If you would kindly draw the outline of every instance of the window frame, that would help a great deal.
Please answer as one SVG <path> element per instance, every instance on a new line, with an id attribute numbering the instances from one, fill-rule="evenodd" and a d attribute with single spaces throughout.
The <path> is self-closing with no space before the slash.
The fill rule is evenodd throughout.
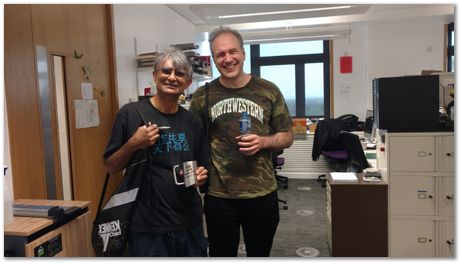
<path id="1" fill-rule="evenodd" d="M 329 119 L 331 114 L 330 95 L 331 89 L 330 54 L 330 46 L 332 43 L 328 40 L 322 40 L 323 44 L 323 53 L 298 55 L 268 56 L 260 57 L 260 44 L 254 44 L 250 45 L 251 55 L 251 73 L 260 76 L 260 66 L 266 66 L 294 64 L 295 65 L 296 85 L 296 114 L 291 116 L 294 118 L 322 118 Z M 305 64 L 309 63 L 323 63 L 323 70 L 324 74 L 323 85 L 324 90 L 323 91 L 324 115 L 306 115 L 305 110 L 306 110 L 305 97 Z"/>

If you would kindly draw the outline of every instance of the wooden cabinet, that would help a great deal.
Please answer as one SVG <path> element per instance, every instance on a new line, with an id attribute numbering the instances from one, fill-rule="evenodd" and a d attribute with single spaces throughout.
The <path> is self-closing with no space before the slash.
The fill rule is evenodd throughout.
<path id="1" fill-rule="evenodd" d="M 415 133 L 390 133 L 380 130 L 377 137 L 377 167 L 387 176 L 389 191 L 389 256 L 396 257 L 454 257 L 454 251 L 454 136 L 452 132 Z"/>
<path id="2" fill-rule="evenodd" d="M 4 240 L 5 240 L 4 253 L 5 257 L 40 257 L 44 256 L 63 257 L 75 257 L 94 256 L 91 244 L 91 231 L 92 227 L 91 220 L 88 208 L 90 202 L 81 201 L 41 200 L 24 199 L 20 200 L 16 200 L 14 204 L 57 206 L 70 206 L 79 208 L 71 215 L 55 221 L 49 218 L 31 217 L 14 217 L 12 224 L 5 225 Z"/>
<path id="3" fill-rule="evenodd" d="M 327 177 L 326 212 L 327 216 L 328 240 L 332 256 L 343 257 L 384 257 L 388 255 L 388 236 L 387 189 L 387 185 L 385 181 L 375 182 L 364 182 L 361 174 L 358 174 L 358 182 L 334 182 L 328 173 Z"/>

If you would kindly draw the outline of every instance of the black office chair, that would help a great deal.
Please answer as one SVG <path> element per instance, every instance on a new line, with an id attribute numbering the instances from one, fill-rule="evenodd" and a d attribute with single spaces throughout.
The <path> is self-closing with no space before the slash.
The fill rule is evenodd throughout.
<path id="1" fill-rule="evenodd" d="M 328 151 L 324 151 L 323 150 L 322 155 L 328 160 L 329 164 L 335 164 L 335 171 L 338 172 L 340 171 L 343 164 L 347 164 L 348 159 L 348 155 L 344 147 L 343 149 L 339 150 Z"/>
<path id="2" fill-rule="evenodd" d="M 272 153 L 272 161 L 274 169 L 276 181 L 277 181 L 278 185 L 284 189 L 288 189 L 288 179 L 286 176 L 282 176 L 278 174 L 278 171 L 282 169 L 282 167 L 284 164 L 284 158 L 279 156 L 284 152 L 282 151 L 276 151 Z M 278 202 L 282 203 L 283 205 L 283 209 L 286 210 L 288 209 L 288 205 L 286 200 L 280 199 L 278 197 Z"/>
<path id="3" fill-rule="evenodd" d="M 346 114 L 338 117 L 335 119 L 342 120 L 343 122 L 343 124 L 344 126 L 342 130 L 349 131 L 356 131 L 359 123 L 359 119 L 356 115 L 350 114 Z"/>

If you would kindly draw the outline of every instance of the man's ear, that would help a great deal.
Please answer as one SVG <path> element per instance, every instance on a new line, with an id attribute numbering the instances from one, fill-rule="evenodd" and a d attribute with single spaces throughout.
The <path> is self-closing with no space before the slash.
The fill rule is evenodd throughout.
<path id="1" fill-rule="evenodd" d="M 188 89 L 192 83 L 192 79 L 190 79 L 187 81 L 186 88 L 184 89 Z"/>

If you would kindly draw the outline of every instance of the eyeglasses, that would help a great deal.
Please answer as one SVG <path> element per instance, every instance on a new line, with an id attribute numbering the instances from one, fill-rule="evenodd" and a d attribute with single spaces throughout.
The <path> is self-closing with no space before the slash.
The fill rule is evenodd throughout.
<path id="1" fill-rule="evenodd" d="M 186 77 L 186 73 L 183 71 L 171 68 L 161 68 L 161 72 L 166 75 L 170 76 L 173 72 L 174 71 L 175 76 L 178 78 L 184 78 Z"/>

